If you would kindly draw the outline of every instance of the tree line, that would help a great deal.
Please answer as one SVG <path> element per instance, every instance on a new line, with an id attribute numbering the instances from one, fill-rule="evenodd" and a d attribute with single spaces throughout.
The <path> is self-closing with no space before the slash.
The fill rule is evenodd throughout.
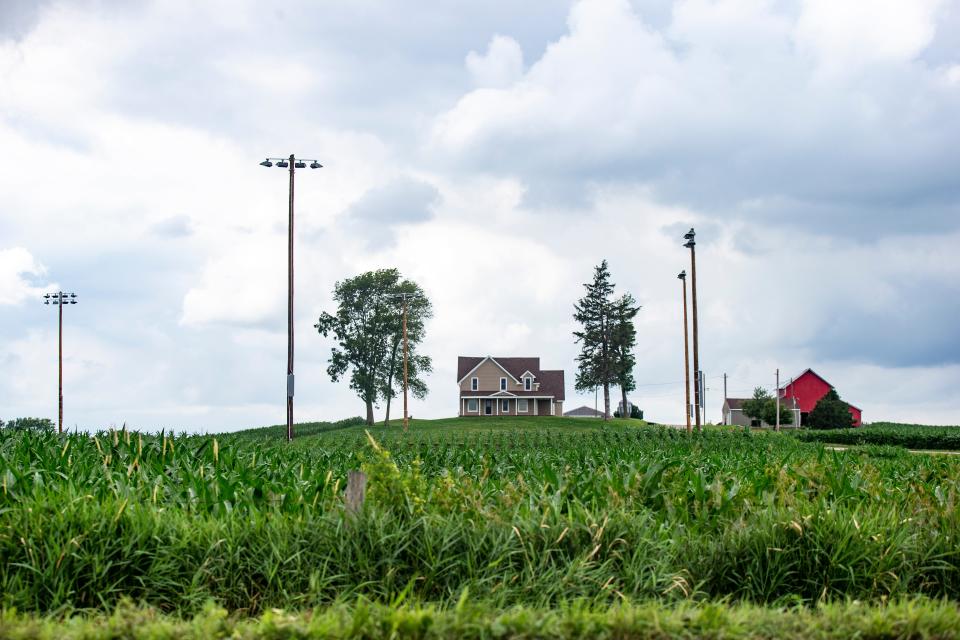
<path id="1" fill-rule="evenodd" d="M 422 288 L 417 283 L 403 277 L 395 267 L 363 273 L 336 283 L 333 294 L 336 312 L 322 312 L 315 326 L 319 333 L 337 341 L 331 352 L 327 372 L 333 382 L 346 380 L 366 407 L 366 424 L 374 425 L 374 409 L 381 401 L 386 403 L 385 424 L 389 425 L 392 400 L 396 397 L 403 384 L 402 356 L 403 308 L 398 299 L 401 293 L 407 296 L 408 386 L 414 397 L 422 399 L 429 393 L 424 376 L 432 371 L 432 360 L 418 351 L 425 337 L 426 323 L 433 315 L 432 305 Z M 636 388 L 634 377 L 636 332 L 633 321 L 640 308 L 630 293 L 615 297 L 608 266 L 605 260 L 595 269 L 593 282 L 585 284 L 586 294 L 574 306 L 574 317 L 582 327 L 573 334 L 581 345 L 575 387 L 579 391 L 604 388 L 604 418 L 610 419 L 610 387 L 620 387 L 623 408 L 628 411 L 627 393 Z"/>

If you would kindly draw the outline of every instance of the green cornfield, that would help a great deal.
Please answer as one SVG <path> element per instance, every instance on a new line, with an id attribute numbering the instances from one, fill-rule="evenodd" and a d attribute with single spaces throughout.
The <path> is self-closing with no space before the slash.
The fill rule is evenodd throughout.
<path id="1" fill-rule="evenodd" d="M 806 442 L 817 442 L 842 445 L 862 445 L 895 446 L 925 450 L 960 451 L 960 427 L 914 425 L 890 423 L 875 423 L 861 428 L 821 430 L 801 430 L 794 435 L 799 439 Z"/>
<path id="2" fill-rule="evenodd" d="M 916 455 L 891 447 L 834 451 L 789 435 L 713 430 L 697 435 L 621 421 L 605 426 L 558 418 L 534 420 L 413 421 L 408 435 L 396 427 L 366 430 L 349 422 L 312 426 L 290 446 L 269 429 L 210 437 L 122 431 L 63 435 L 0 431 L 0 607 L 45 615 L 77 610 L 110 611 L 126 600 L 172 614 L 193 615 L 212 603 L 240 615 L 259 615 L 274 608 L 299 610 L 361 600 L 386 606 L 417 602 L 445 609 L 467 600 L 492 608 L 610 607 L 650 601 L 678 604 L 720 600 L 747 605 L 806 606 L 855 600 L 878 604 L 903 598 L 960 599 L 960 458 Z M 368 476 L 367 497 L 360 513 L 346 514 L 342 498 L 348 471 L 363 469 Z"/>

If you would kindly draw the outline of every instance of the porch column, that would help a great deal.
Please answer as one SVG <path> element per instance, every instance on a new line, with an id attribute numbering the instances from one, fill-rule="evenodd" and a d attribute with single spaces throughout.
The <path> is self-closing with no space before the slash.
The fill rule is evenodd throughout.
<path id="1" fill-rule="evenodd" d="M 535 416 L 538 415 L 538 399 L 534 398 L 533 400 L 534 404 L 534 412 L 533 412 Z"/>

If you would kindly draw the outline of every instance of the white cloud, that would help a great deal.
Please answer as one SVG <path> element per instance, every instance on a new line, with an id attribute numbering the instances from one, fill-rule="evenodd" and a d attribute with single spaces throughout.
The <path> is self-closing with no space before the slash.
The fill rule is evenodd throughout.
<path id="1" fill-rule="evenodd" d="M 40 277 L 46 274 L 44 267 L 24 248 L 15 247 L 10 249 L 0 249 L 0 305 L 17 305 L 29 298 L 35 298 L 44 292 L 50 290 L 50 286 L 38 286 L 32 283 L 30 279 Z"/>
<path id="2" fill-rule="evenodd" d="M 519 44 L 512 38 L 496 34 L 490 41 L 486 54 L 481 54 L 471 51 L 466 57 L 466 66 L 472 77 L 476 86 L 482 87 L 499 88 L 508 86 L 520 78 L 523 72 L 523 54 Z"/>
<path id="3" fill-rule="evenodd" d="M 278 11 L 261 3 L 148 2 L 128 8 L 61 2 L 39 13 L 37 28 L 0 45 L 0 145 L 8 159 L 0 186 L 0 233 L 7 247 L 44 247 L 48 272 L 24 249 L 0 251 L 0 362 L 17 374 L 0 381 L 1 406 L 20 415 L 43 413 L 54 399 L 49 359 L 28 357 L 54 344 L 36 324 L 51 319 L 22 301 L 43 292 L 41 282 L 67 275 L 84 300 L 68 318 L 70 420 L 96 426 L 128 419 L 147 427 L 210 429 L 282 422 L 285 364 L 287 175 L 256 166 L 263 157 L 294 152 L 317 157 L 326 168 L 297 174 L 297 419 L 330 419 L 358 413 L 360 405 L 346 385 L 329 383 L 325 370 L 330 344 L 312 328 L 336 281 L 368 269 L 395 266 L 425 287 L 436 308 L 423 349 L 435 359 L 429 399 L 413 402 L 414 415 L 437 417 L 455 412 L 453 369 L 460 354 L 539 355 L 545 367 L 566 369 L 568 408 L 593 400 L 574 394 L 573 304 L 596 263 L 607 257 L 618 286 L 640 300 L 637 398 L 653 420 L 678 421 L 683 404 L 678 270 L 688 266 L 677 232 L 697 226 L 703 366 L 710 380 L 712 414 L 719 406 L 718 377 L 726 370 L 738 388 L 772 384 L 772 371 L 817 368 L 867 412 L 867 418 L 942 419 L 958 408 L 935 383 L 940 375 L 956 383 L 957 245 L 958 64 L 935 2 L 865 4 L 752 0 L 682 0 L 666 10 L 627 0 L 584 0 L 573 4 L 563 26 L 558 3 L 491 4 L 454 11 L 414 3 L 403 10 L 410 20 L 357 3 L 320 10 L 307 1 Z M 933 33 L 940 51 L 936 61 L 925 60 Z M 270 43 L 289 42 L 290 58 Z"/>
<path id="4" fill-rule="evenodd" d="M 821 66 L 829 72 L 841 73 L 858 70 L 864 66 L 876 63 L 909 61 L 918 55 L 931 41 L 936 29 L 935 17 L 939 8 L 944 4 L 942 0 L 875 0 L 867 3 L 856 0 L 804 0 L 796 29 L 796 38 L 799 45 L 817 58 Z"/>

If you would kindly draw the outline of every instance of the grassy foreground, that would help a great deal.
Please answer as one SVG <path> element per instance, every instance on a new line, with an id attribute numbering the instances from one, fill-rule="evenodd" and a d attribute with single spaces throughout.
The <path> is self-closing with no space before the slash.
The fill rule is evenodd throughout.
<path id="1" fill-rule="evenodd" d="M 696 436 L 626 421 L 610 424 L 557 418 L 548 420 L 415 421 L 406 435 L 397 427 L 374 429 L 372 442 L 361 426 L 322 424 L 290 445 L 268 431 L 206 437 L 112 431 L 90 436 L 0 432 L 0 607 L 39 615 L 74 610 L 109 612 L 125 599 L 172 614 L 191 616 L 212 601 L 238 616 L 258 616 L 272 609 L 325 611 L 331 604 L 361 600 L 381 603 L 416 602 L 446 610 L 456 606 L 463 594 L 486 611 L 561 609 L 572 601 L 599 612 L 623 602 L 694 603 L 722 601 L 779 607 L 859 600 L 872 604 L 922 597 L 960 601 L 960 461 L 954 457 L 915 456 L 893 447 L 836 452 L 780 434 L 712 430 Z M 342 494 L 348 470 L 363 469 L 368 475 L 367 499 L 360 513 L 346 514 Z"/>
<path id="2" fill-rule="evenodd" d="M 288 638 L 462 640 L 498 638 L 603 639 L 648 639 L 683 638 L 815 640 L 859 638 L 877 639 L 950 639 L 960 637 L 960 609 L 951 602 L 915 600 L 881 605 L 868 605 L 852 602 L 822 605 L 814 609 L 800 608 L 777 609 L 745 605 L 730 606 L 722 604 L 662 606 L 655 603 L 620 605 L 601 611 L 568 606 L 545 610 L 518 607 L 503 612 L 462 604 L 446 611 L 429 606 L 390 606 L 365 603 L 339 605 L 299 614 L 271 611 L 258 618 L 237 618 L 212 605 L 188 620 L 162 615 L 155 610 L 124 606 L 108 616 L 49 618 L 0 613 L 0 637 L 12 640 L 66 640 L 261 639 L 279 640 Z"/>

